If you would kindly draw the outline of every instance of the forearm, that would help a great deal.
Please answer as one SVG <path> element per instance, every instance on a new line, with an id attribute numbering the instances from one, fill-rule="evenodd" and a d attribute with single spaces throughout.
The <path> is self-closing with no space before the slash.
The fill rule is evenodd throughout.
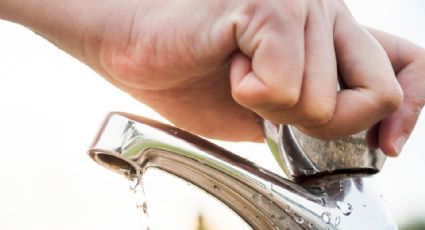
<path id="1" fill-rule="evenodd" d="M 114 15 L 127 10 L 125 6 L 135 1 L 125 1 L 117 5 L 115 0 L 18 0 L 0 0 L 0 18 L 17 23 L 25 26 L 44 37 L 60 48 L 93 67 L 98 69 L 95 62 L 98 50 L 101 44 L 105 26 L 109 23 Z M 129 15 L 129 12 L 124 13 Z"/>

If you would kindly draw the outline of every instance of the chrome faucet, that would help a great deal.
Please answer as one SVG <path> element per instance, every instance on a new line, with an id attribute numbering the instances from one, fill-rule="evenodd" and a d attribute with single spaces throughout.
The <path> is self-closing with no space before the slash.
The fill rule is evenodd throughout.
<path id="1" fill-rule="evenodd" d="M 285 178 L 271 172 L 241 157 L 203 139 L 180 129 L 138 116 L 122 113 L 110 113 L 89 150 L 90 157 L 101 165 L 132 180 L 142 175 L 150 168 L 157 168 L 175 175 L 199 187 L 220 200 L 233 210 L 254 229 L 390 229 L 397 229 L 396 225 L 386 209 L 382 198 L 373 188 L 373 175 L 382 168 L 385 158 L 381 151 L 368 148 L 365 142 L 365 133 L 360 133 L 343 139 L 331 141 L 323 141 L 304 135 L 294 127 L 285 125 L 275 125 L 268 121 L 262 121 L 266 140 L 275 158 L 285 174 Z"/>

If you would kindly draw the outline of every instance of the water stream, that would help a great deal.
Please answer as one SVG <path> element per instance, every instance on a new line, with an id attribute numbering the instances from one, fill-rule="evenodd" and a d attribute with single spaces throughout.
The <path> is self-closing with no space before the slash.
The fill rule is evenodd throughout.
<path id="1" fill-rule="evenodd" d="M 140 229 L 143 230 L 148 230 L 150 229 L 149 224 L 149 218 L 147 204 L 145 193 L 143 185 L 143 181 L 142 174 L 135 179 L 131 182 L 130 189 L 132 193 L 134 193 L 135 198 L 136 202 L 136 207 L 140 217 Z"/>

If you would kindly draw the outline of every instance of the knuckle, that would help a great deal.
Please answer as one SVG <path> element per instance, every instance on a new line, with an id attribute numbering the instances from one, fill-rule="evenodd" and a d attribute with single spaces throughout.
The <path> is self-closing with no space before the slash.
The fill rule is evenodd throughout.
<path id="1" fill-rule="evenodd" d="M 328 102 L 324 101 L 326 102 L 317 102 L 305 108 L 303 112 L 305 119 L 305 121 L 307 125 L 318 126 L 327 124 L 334 116 L 335 109 L 334 104 L 335 103 Z"/>
<path id="2" fill-rule="evenodd" d="M 290 21 L 297 22 L 302 22 L 302 24 L 305 20 L 304 9 L 301 7 L 295 7 L 291 9 L 289 13 L 289 17 L 293 20 Z"/>
<path id="3" fill-rule="evenodd" d="M 355 20 L 349 8 L 345 2 L 345 0 L 326 0 L 327 4 L 329 9 L 331 9 L 331 13 L 334 19 L 335 19 L 340 16 L 342 16 L 346 19 L 350 19 L 353 23 Z"/>
<path id="4" fill-rule="evenodd" d="M 232 89 L 232 96 L 235 101 L 242 105 L 251 109 L 258 109 L 262 107 L 267 107 L 271 103 L 267 103 L 267 90 L 263 89 L 256 88 L 256 89 L 240 87 L 239 87 Z"/>
<path id="5" fill-rule="evenodd" d="M 328 129 L 329 128 L 306 126 L 297 126 L 298 129 L 305 134 L 312 137 L 322 140 L 326 141 L 338 138 L 341 136 L 336 135 L 334 130 Z"/>
<path id="6" fill-rule="evenodd" d="M 412 111 L 412 112 L 415 116 L 419 116 L 424 106 L 425 102 L 425 94 L 420 95 L 416 96 L 415 96 L 411 98 L 407 99 L 406 100 L 407 105 L 409 106 Z"/>
<path id="7" fill-rule="evenodd" d="M 270 90 L 268 94 L 268 98 L 274 102 L 278 107 L 286 108 L 290 108 L 294 106 L 299 102 L 301 94 L 300 89 L 294 88 L 290 89 L 274 89 Z"/>
<path id="8" fill-rule="evenodd" d="M 384 92 L 379 95 L 379 97 L 378 101 L 382 106 L 383 110 L 390 114 L 391 113 L 395 112 L 401 105 L 403 100 L 403 92 L 401 88 L 399 87 L 394 87 L 393 89 L 384 91 Z"/>
<path id="9" fill-rule="evenodd" d="M 349 10 L 344 0 L 324 0 L 329 4 L 333 4 L 334 8 L 338 10 L 342 10 L 346 12 L 349 12 Z"/>
<path id="10" fill-rule="evenodd" d="M 326 9 L 329 4 L 333 4 L 334 2 L 338 2 L 338 0 L 315 0 L 317 1 L 312 1 L 313 5 L 314 3 L 316 7 L 320 7 L 322 9 Z"/>
<path id="11" fill-rule="evenodd" d="M 234 100 L 241 105 L 246 107 L 250 107 L 251 101 L 256 98 L 252 96 L 254 95 L 247 90 L 242 89 L 238 87 L 239 88 L 232 88 L 231 93 Z"/>
<path id="12" fill-rule="evenodd" d="M 293 23 L 304 24 L 306 16 L 306 13 L 307 9 L 305 1 L 296 0 L 292 0 L 287 2 L 288 6 L 285 7 L 287 20 L 289 20 Z"/>
<path id="13" fill-rule="evenodd" d="M 261 89 L 250 90 L 244 89 L 236 89 L 232 90 L 232 95 L 233 99 L 242 105 L 254 109 L 262 109 L 283 108 L 287 108 L 292 107 L 298 103 L 300 95 L 300 90 L 296 89 L 284 89 L 286 90 L 279 89 L 275 89 L 268 87 L 264 87 Z"/>

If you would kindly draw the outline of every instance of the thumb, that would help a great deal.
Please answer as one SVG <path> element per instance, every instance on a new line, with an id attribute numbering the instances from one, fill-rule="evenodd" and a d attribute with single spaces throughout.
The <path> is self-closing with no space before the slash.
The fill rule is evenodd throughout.
<path id="1" fill-rule="evenodd" d="M 293 23 L 287 23 L 278 10 L 272 10 L 272 12 L 257 10 L 251 20 L 236 22 L 235 29 L 235 38 L 237 42 L 239 50 L 233 55 L 230 75 L 232 95 L 235 101 L 265 118 L 276 122 L 276 118 L 270 111 L 278 108 L 283 109 L 292 107 L 297 104 L 300 97 L 303 77 L 304 65 L 304 21 L 300 20 Z"/>
<path id="2" fill-rule="evenodd" d="M 415 126 L 425 102 L 425 63 L 416 62 L 409 65 L 398 74 L 398 79 L 400 84 L 403 89 L 405 97 L 401 107 L 394 113 L 381 122 L 379 133 L 379 145 L 386 154 L 390 156 L 398 156 Z"/>
<path id="3" fill-rule="evenodd" d="M 425 53 L 422 48 L 408 41 L 375 29 L 367 28 L 384 48 L 390 58 L 393 68 L 396 72 L 397 78 L 404 93 L 404 99 L 399 109 L 394 113 L 382 121 L 379 127 L 379 130 L 375 129 L 375 136 L 379 146 L 385 154 L 395 157 L 399 155 L 403 147 L 414 128 L 419 117 L 421 111 L 425 103 Z"/>

